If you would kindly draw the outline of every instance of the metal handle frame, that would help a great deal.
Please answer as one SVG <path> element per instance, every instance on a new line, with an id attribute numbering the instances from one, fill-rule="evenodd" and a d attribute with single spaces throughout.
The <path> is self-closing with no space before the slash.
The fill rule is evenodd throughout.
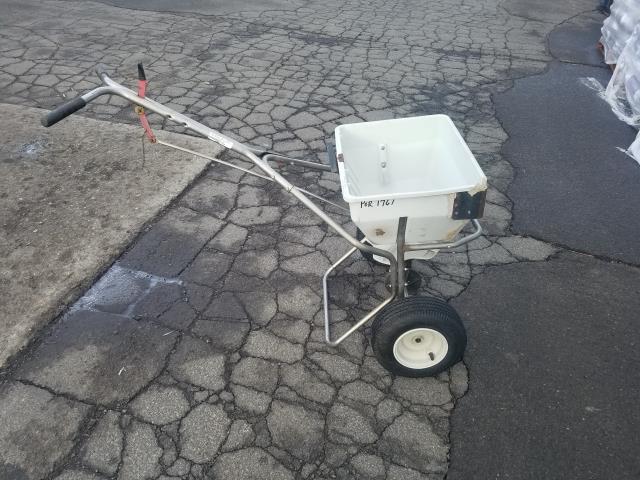
<path id="1" fill-rule="evenodd" d="M 332 167 L 295 159 L 249 146 L 243 144 L 215 130 L 148 98 L 138 96 L 135 92 L 116 82 L 109 77 L 103 67 L 98 65 L 95 72 L 104 84 L 78 97 L 88 103 L 103 95 L 115 95 L 123 98 L 134 104 L 182 126 L 190 131 L 215 142 L 228 149 L 236 152 L 254 163 L 268 178 L 277 183 L 351 244 L 352 248 L 326 271 L 323 277 L 323 302 L 325 322 L 325 341 L 332 346 L 338 345 L 374 316 L 383 308 L 399 296 L 405 296 L 404 273 L 404 253 L 408 251 L 453 248 L 468 242 L 478 237 L 482 230 L 477 220 L 472 220 L 476 229 L 474 233 L 452 243 L 418 244 L 405 245 L 404 236 L 407 217 L 401 218 L 398 233 L 398 242 L 397 257 L 387 251 L 359 241 L 322 210 L 297 187 L 284 178 L 267 163 L 271 160 L 330 171 Z M 391 279 L 390 295 L 336 340 L 331 340 L 330 326 L 328 276 L 357 250 L 386 258 L 390 265 Z"/>
<path id="2" fill-rule="evenodd" d="M 234 151 L 251 161 L 263 171 L 267 177 L 279 184 L 282 188 L 297 199 L 353 246 L 359 250 L 371 253 L 388 259 L 394 268 L 396 263 L 394 256 L 385 250 L 364 244 L 348 233 L 343 227 L 330 217 L 294 185 L 284 178 L 269 165 L 266 160 L 259 157 L 260 150 L 243 144 L 213 129 L 148 98 L 139 97 L 136 93 L 111 79 L 102 66 L 98 66 L 95 71 L 101 80 L 103 85 L 81 96 L 84 101 L 88 103 L 103 95 L 115 95 L 173 122 L 182 126 L 190 131 L 215 142 L 230 150 Z M 293 159 L 275 154 L 271 154 L 272 159 L 286 162 Z M 395 292 L 395 284 L 392 288 Z"/>

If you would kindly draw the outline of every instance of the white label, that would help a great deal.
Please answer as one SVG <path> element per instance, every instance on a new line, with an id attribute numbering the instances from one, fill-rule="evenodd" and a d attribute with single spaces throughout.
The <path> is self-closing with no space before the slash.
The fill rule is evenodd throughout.
<path id="1" fill-rule="evenodd" d="M 360 204 L 360 208 L 379 208 L 393 205 L 395 201 L 395 199 L 388 200 L 384 199 L 380 199 L 382 200 L 365 201 L 361 201 Z"/>

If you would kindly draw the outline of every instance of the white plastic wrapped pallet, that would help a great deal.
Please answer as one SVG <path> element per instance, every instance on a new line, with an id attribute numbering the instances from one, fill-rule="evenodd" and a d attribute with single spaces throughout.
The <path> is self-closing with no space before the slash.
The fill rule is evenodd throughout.
<path id="1" fill-rule="evenodd" d="M 602 29 L 602 37 L 601 42 L 604 47 L 605 62 L 608 64 L 616 64 L 627 42 L 633 33 L 634 29 L 640 22 L 640 1 L 636 0 L 615 0 L 611 8 L 611 14 L 604 22 Z"/>
<path id="2" fill-rule="evenodd" d="M 611 106 L 615 114 L 623 121 L 637 128 L 640 124 L 640 0 L 616 0 L 611 9 L 611 15 L 605 21 L 602 28 L 602 43 L 604 47 L 605 63 L 617 65 L 610 81 L 602 95 Z M 633 143 L 626 152 L 640 163 L 640 133 Z"/>
<path id="3" fill-rule="evenodd" d="M 611 105 L 614 111 L 619 118 L 629 124 L 635 126 L 640 126 L 640 25 L 635 28 L 633 33 L 628 39 L 624 48 L 618 58 L 616 68 L 610 80 L 604 93 L 605 98 Z"/>

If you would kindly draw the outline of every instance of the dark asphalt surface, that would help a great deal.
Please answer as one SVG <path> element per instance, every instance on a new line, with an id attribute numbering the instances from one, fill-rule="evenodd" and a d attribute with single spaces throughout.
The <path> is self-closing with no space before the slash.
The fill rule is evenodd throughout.
<path id="1" fill-rule="evenodd" d="M 637 313 L 640 309 L 640 270 L 634 267 L 600 261 L 587 256 L 572 254 L 546 262 L 518 264 L 493 268 L 473 280 L 468 290 L 452 304 L 465 320 L 470 338 L 465 359 L 470 371 L 470 390 L 457 404 L 452 419 L 452 461 L 447 480 L 494 479 L 599 479 L 640 479 L 640 411 L 637 404 L 640 380 L 637 370 L 640 360 L 640 332 Z"/>
<path id="2" fill-rule="evenodd" d="M 516 177 L 509 190 L 509 194 L 515 205 L 513 223 L 514 232 L 565 245 L 571 248 L 640 265 L 640 223 L 636 214 L 640 209 L 640 169 L 636 161 L 617 149 L 631 145 L 637 132 L 617 119 L 606 102 L 600 100 L 595 91 L 581 83 L 581 79 L 593 77 L 605 86 L 610 77 L 610 70 L 603 68 L 554 62 L 545 74 L 516 81 L 513 89 L 494 98 L 498 116 L 510 137 L 503 149 L 503 153 L 516 170 Z"/>
<path id="3" fill-rule="evenodd" d="M 565 254 L 545 262 L 494 267 L 474 278 L 469 288 L 452 303 L 466 321 L 470 341 L 465 357 L 470 373 L 470 391 L 459 401 L 452 417 L 452 453 L 448 480 L 491 479 L 640 479 L 640 410 L 637 406 L 640 378 L 638 374 L 640 337 L 640 271 L 637 267 L 596 259 L 589 255 Z M 511 90 L 495 97 L 498 116 L 510 137 L 502 152 L 518 173 L 508 193 L 515 204 L 513 230 L 605 257 L 640 265 L 640 223 L 637 219 L 640 203 L 640 166 L 615 147 L 628 147 L 637 133 L 615 118 L 607 104 L 579 82 L 581 77 L 595 77 L 605 86 L 611 74 L 591 51 L 599 35 L 595 17 L 589 13 L 563 25 L 550 35 L 550 51 L 559 60 L 587 65 L 553 62 L 547 73 L 517 81 Z"/>
<path id="4" fill-rule="evenodd" d="M 601 54 L 594 47 L 601 35 L 600 31 L 603 23 L 603 15 L 597 12 L 590 12 L 579 16 L 564 24 L 555 29 L 549 36 L 548 41 L 549 50 L 553 57 L 564 62 L 577 63 L 608 68 L 604 63 Z"/>

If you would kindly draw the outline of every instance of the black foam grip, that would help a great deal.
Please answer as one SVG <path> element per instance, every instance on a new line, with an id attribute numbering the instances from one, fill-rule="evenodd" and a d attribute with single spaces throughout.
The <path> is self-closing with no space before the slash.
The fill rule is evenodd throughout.
<path id="1" fill-rule="evenodd" d="M 41 122 L 44 127 L 50 127 L 61 120 L 86 106 L 85 100 L 80 96 L 61 105 L 41 118 Z"/>

